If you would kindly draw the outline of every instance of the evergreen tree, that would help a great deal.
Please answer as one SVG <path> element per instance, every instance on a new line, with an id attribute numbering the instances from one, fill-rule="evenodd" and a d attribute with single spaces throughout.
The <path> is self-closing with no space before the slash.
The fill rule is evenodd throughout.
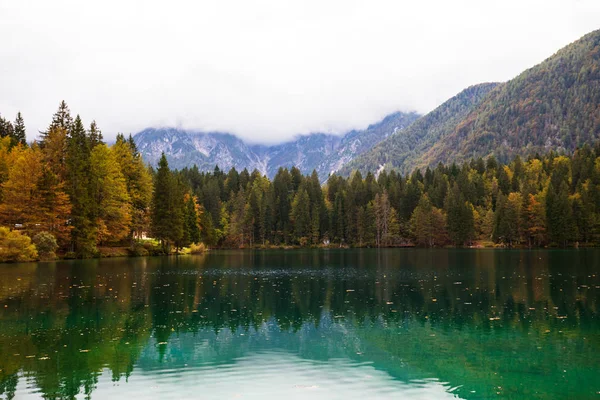
<path id="1" fill-rule="evenodd" d="M 14 125 L 13 140 L 14 145 L 20 144 L 25 145 L 27 144 L 26 137 L 26 131 L 23 118 L 21 112 L 18 112 Z"/>
<path id="2" fill-rule="evenodd" d="M 94 121 L 93 120 L 88 131 L 90 146 L 92 149 L 96 146 L 100 144 L 103 144 L 103 137 L 101 132 L 97 126 L 96 122 Z"/>
<path id="3" fill-rule="evenodd" d="M 448 194 L 446 200 L 447 224 L 450 238 L 456 245 L 461 246 L 468 242 L 470 242 L 474 234 L 474 228 L 473 207 L 465 201 L 464 197 L 460 191 L 456 182 Z"/>
<path id="4" fill-rule="evenodd" d="M 183 194 L 181 191 L 181 184 L 169 168 L 166 157 L 163 153 L 159 162 L 155 178 L 152 202 L 151 225 L 151 229 L 152 233 L 156 239 L 160 240 L 164 252 L 168 253 L 172 245 L 179 246 L 183 239 L 184 214 L 183 211 Z"/>
<path id="5" fill-rule="evenodd" d="M 72 228 L 72 250 L 80 257 L 85 258 L 93 256 L 96 252 L 97 227 L 93 212 L 94 201 L 91 195 L 90 181 L 91 173 L 90 157 L 91 153 L 90 144 L 81 120 L 78 115 L 69 128 L 67 139 L 67 150 L 65 163 L 67 171 L 68 191 L 72 204 L 71 222 Z"/>
<path id="6" fill-rule="evenodd" d="M 184 244 L 188 245 L 192 243 L 199 244 L 201 235 L 199 223 L 200 223 L 199 206 L 195 197 L 191 196 L 190 194 L 186 194 L 185 197 L 184 224 Z"/>
<path id="7" fill-rule="evenodd" d="M 307 192 L 305 188 L 300 188 L 293 199 L 291 208 L 290 217 L 293 229 L 294 239 L 301 244 L 305 244 L 309 239 L 311 227 L 310 206 L 310 200 Z"/>
<path id="8" fill-rule="evenodd" d="M 52 121 L 48 129 L 44 132 L 40 132 L 40 138 L 39 143 L 42 148 L 45 147 L 47 137 L 50 131 L 60 128 L 66 132 L 69 132 L 73 123 L 73 120 L 70 113 L 70 110 L 65 101 L 64 100 L 59 104 L 59 108 L 53 116 Z"/>
<path id="9" fill-rule="evenodd" d="M 557 189 L 551 181 L 549 184 L 546 197 L 546 216 L 548 231 L 551 241 L 561 246 L 565 247 L 569 241 L 573 239 L 574 233 L 574 228 L 571 205 L 569 200 L 568 187 L 566 181 L 562 181 Z"/>

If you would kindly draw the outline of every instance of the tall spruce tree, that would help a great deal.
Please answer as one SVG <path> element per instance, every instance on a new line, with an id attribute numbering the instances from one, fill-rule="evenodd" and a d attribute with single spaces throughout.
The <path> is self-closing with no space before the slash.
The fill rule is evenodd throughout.
<path id="1" fill-rule="evenodd" d="M 447 222 L 450 237 L 456 245 L 461 246 L 463 245 L 472 239 L 474 234 L 474 224 L 473 209 L 471 205 L 467 203 L 456 182 L 448 193 L 446 200 Z"/>
<path id="2" fill-rule="evenodd" d="M 13 141 L 14 145 L 20 144 L 25 145 L 27 144 L 26 137 L 26 130 L 21 112 L 18 112 L 14 124 Z"/>
<path id="3" fill-rule="evenodd" d="M 73 124 L 73 120 L 71 116 L 69 107 L 63 99 L 59 105 L 58 109 L 53 116 L 52 121 L 50 125 L 46 131 L 40 133 L 40 137 L 39 144 L 42 149 L 45 145 L 48 134 L 54 129 L 60 128 L 66 132 L 69 132 Z"/>
<path id="4" fill-rule="evenodd" d="M 78 257 L 84 258 L 93 256 L 97 252 L 96 245 L 97 229 L 94 217 L 94 200 L 91 194 L 90 182 L 91 174 L 91 165 L 90 160 L 91 152 L 89 138 L 78 114 L 74 121 L 69 127 L 67 141 L 66 165 L 67 169 L 68 191 L 72 204 L 71 222 L 72 228 L 72 248 Z"/>
<path id="5" fill-rule="evenodd" d="M 96 123 L 96 121 L 92 121 L 88 133 L 90 143 L 90 147 L 93 149 L 96 145 L 103 144 L 103 137 L 101 132 Z"/>
<path id="6" fill-rule="evenodd" d="M 188 245 L 192 243 L 196 243 L 196 244 L 200 242 L 200 233 L 198 209 L 198 205 L 194 197 L 188 194 L 184 197 L 186 197 L 184 214 L 184 245 Z"/>
<path id="7" fill-rule="evenodd" d="M 155 178 L 151 217 L 151 227 L 152 233 L 156 239 L 160 240 L 164 252 L 169 252 L 172 245 L 176 245 L 176 249 L 183 244 L 184 232 L 184 209 L 182 183 L 176 178 L 169 168 L 165 154 L 163 153 L 159 162 Z"/>

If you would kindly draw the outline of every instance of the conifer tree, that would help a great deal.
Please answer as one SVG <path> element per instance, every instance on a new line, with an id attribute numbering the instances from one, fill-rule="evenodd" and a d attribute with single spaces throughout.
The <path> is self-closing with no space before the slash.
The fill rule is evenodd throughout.
<path id="1" fill-rule="evenodd" d="M 60 128 L 64 130 L 65 132 L 69 132 L 73 123 L 69 107 L 63 99 L 59 105 L 58 109 L 53 116 L 51 124 L 45 132 L 40 132 L 40 137 L 39 144 L 41 148 L 45 147 L 47 137 L 50 131 L 54 129 Z"/>
<path id="2" fill-rule="evenodd" d="M 303 243 L 309 238 L 311 225 L 310 208 L 310 200 L 307 192 L 305 188 L 300 188 L 293 199 L 290 214 L 290 218 L 293 228 L 294 239 L 298 242 Z"/>
<path id="3" fill-rule="evenodd" d="M 21 112 L 18 112 L 14 125 L 13 142 L 13 146 L 18 144 L 27 145 L 26 136 L 26 131 L 23 118 Z"/>
<path id="4" fill-rule="evenodd" d="M 466 202 L 456 183 L 448 193 L 446 200 L 447 224 L 450 237 L 456 245 L 461 246 L 472 239 L 474 232 L 474 228 L 473 209 L 471 205 Z"/>
<path id="5" fill-rule="evenodd" d="M 184 199 L 185 203 L 184 220 L 184 242 L 186 246 L 192 243 L 196 244 L 200 243 L 200 229 L 199 224 L 200 220 L 199 211 L 199 206 L 194 196 L 189 195 L 191 194 L 186 194 Z"/>
<path id="6" fill-rule="evenodd" d="M 90 146 L 92 149 L 96 146 L 100 144 L 103 144 L 103 138 L 102 134 L 95 121 L 92 121 L 88 133 L 89 138 Z"/>
<path id="7" fill-rule="evenodd" d="M 164 252 L 168 253 L 172 245 L 176 245 L 176 251 L 182 244 L 184 234 L 183 230 L 184 224 L 184 211 L 182 184 L 174 175 L 169 168 L 166 157 L 163 153 L 159 162 L 159 166 L 155 178 L 151 218 L 151 229 L 155 238 L 160 240 Z"/>
<path id="8" fill-rule="evenodd" d="M 90 192 L 90 179 L 91 175 L 90 156 L 91 152 L 89 140 L 79 114 L 70 126 L 68 131 L 66 160 L 68 191 L 72 204 L 71 222 L 72 228 L 72 249 L 80 257 L 85 258 L 93 256 L 96 252 L 97 227 L 93 212 L 94 202 Z"/>

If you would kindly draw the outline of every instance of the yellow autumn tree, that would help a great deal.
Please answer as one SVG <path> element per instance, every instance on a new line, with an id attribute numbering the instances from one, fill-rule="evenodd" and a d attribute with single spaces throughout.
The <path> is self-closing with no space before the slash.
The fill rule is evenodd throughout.
<path id="1" fill-rule="evenodd" d="M 7 179 L 2 185 L 3 201 L 0 205 L 0 224 L 12 228 L 18 227 L 23 228 L 31 234 L 34 227 L 42 222 L 40 212 L 38 205 L 38 182 L 42 174 L 42 160 L 41 153 L 34 149 L 22 146 L 18 146 L 13 148 L 10 154 L 10 162 Z"/>
<path id="2" fill-rule="evenodd" d="M 130 199 L 132 216 L 131 229 L 131 234 L 132 238 L 141 237 L 143 233 L 148 232 L 149 228 L 150 205 L 152 200 L 153 184 L 152 177 L 141 157 L 131 146 L 130 142 L 126 141 L 122 135 L 118 135 L 116 143 L 111 148 L 124 176 L 126 181 L 127 191 Z"/>
<path id="3" fill-rule="evenodd" d="M 7 179 L 2 185 L 3 200 L 0 206 L 0 224 L 13 228 L 18 227 L 24 230 L 32 237 L 36 234 L 43 231 L 49 232 L 55 236 L 59 245 L 64 247 L 68 243 L 71 229 L 68 223 L 70 217 L 71 207 L 68 196 L 63 189 L 63 185 L 58 178 L 43 161 L 43 154 L 35 144 L 32 148 L 21 146 L 14 147 L 10 154 L 11 163 Z"/>
<path id="4" fill-rule="evenodd" d="M 124 239 L 130 234 L 131 220 L 131 206 L 125 179 L 114 154 L 105 144 L 99 144 L 93 148 L 90 159 L 91 169 L 91 183 L 94 213 L 98 229 L 97 242 L 102 243 L 114 243 Z"/>

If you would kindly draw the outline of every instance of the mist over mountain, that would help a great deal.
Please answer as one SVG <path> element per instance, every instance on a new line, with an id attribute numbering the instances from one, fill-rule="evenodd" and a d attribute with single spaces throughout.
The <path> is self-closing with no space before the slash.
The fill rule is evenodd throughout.
<path id="1" fill-rule="evenodd" d="M 201 170 L 209 171 L 218 165 L 220 169 L 258 170 L 272 178 L 280 167 L 298 167 L 304 175 L 316 170 L 323 181 L 333 172 L 347 176 L 354 170 L 377 172 L 383 169 L 396 169 L 406 174 L 415 168 L 493 155 L 504 163 L 516 155 L 526 155 L 554 150 L 569 152 L 587 143 L 592 143 L 600 138 L 600 29 L 565 47 L 543 62 L 525 71 L 510 81 L 502 83 L 484 83 L 467 88 L 426 115 L 399 112 L 392 114 L 363 130 L 354 130 L 342 135 L 320 133 L 298 136 L 295 140 L 277 145 L 249 145 L 237 137 L 228 133 L 186 131 L 170 128 L 150 128 L 136 134 L 134 138 L 145 160 L 154 165 L 164 151 L 171 166 L 179 169 L 196 165 Z"/>
<path id="2" fill-rule="evenodd" d="M 173 128 L 148 128 L 134 135 L 134 139 L 145 161 L 152 165 L 157 163 L 162 153 L 166 154 L 170 167 L 179 169 L 196 165 L 200 170 L 211 171 L 217 166 L 222 170 L 228 170 L 234 167 L 239 171 L 246 169 L 250 171 L 256 169 L 270 177 L 274 176 L 279 168 L 296 166 L 305 174 L 309 174 L 315 169 L 322 179 L 326 179 L 329 174 L 338 170 L 344 165 L 388 137 L 406 128 L 421 116 L 416 113 L 397 112 L 362 130 L 353 130 L 342 135 L 319 133 L 299 136 L 293 141 L 271 146 L 261 145 L 250 145 L 232 134 L 217 132 L 200 132 L 181 130 Z"/>

